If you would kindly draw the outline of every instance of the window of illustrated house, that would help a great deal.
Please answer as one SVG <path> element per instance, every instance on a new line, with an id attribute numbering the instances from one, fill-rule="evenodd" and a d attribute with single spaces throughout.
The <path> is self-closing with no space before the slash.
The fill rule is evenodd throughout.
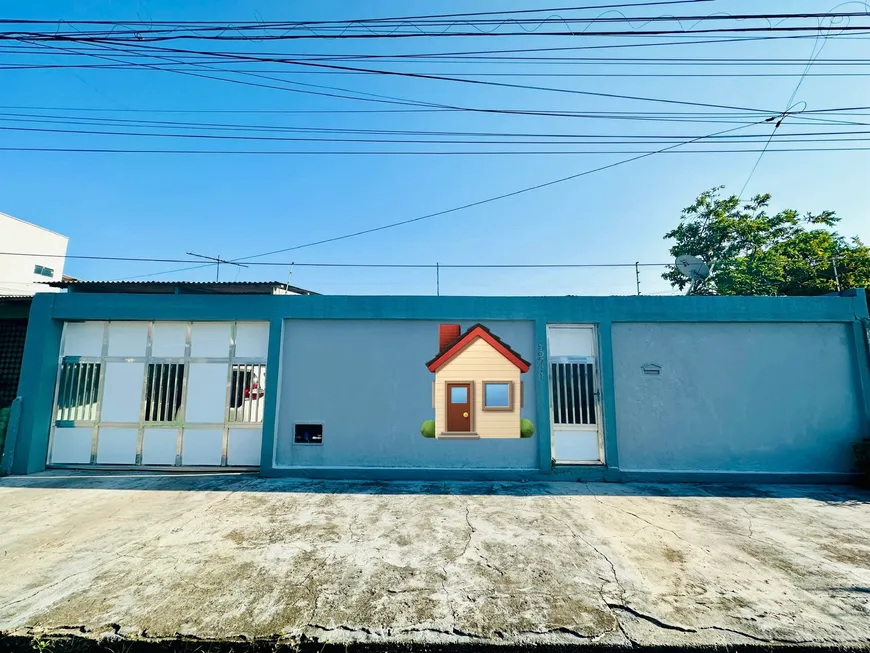
<path id="1" fill-rule="evenodd" d="M 294 444 L 322 444 L 323 440 L 323 424 L 294 424 Z"/>
<path id="2" fill-rule="evenodd" d="M 148 365 L 146 383 L 145 422 L 172 422 L 178 419 L 178 413 L 181 405 L 184 376 L 184 365 L 180 363 L 152 363 Z"/>
<path id="3" fill-rule="evenodd" d="M 61 421 L 94 422 L 97 417 L 97 403 L 99 394 L 101 363 L 92 362 L 64 361 L 61 365 L 58 392 L 56 420 Z"/>
<path id="4" fill-rule="evenodd" d="M 551 369 L 553 423 L 557 425 L 577 424 L 584 425 L 596 425 L 594 373 L 593 363 L 569 363 L 551 363 Z"/>
<path id="5" fill-rule="evenodd" d="M 491 410 L 511 410 L 513 406 L 512 397 L 512 383 L 508 382 L 484 382 L 484 409 Z"/>
<path id="6" fill-rule="evenodd" d="M 35 265 L 34 270 L 34 274 L 51 278 L 54 274 L 54 270 L 50 268 L 39 265 Z"/>
<path id="7" fill-rule="evenodd" d="M 468 403 L 468 388 L 465 386 L 452 386 L 450 389 L 450 403 L 455 404 L 464 404 Z"/>
<path id="8" fill-rule="evenodd" d="M 263 421 L 265 396 L 265 376 L 266 368 L 265 364 L 235 364 L 232 368 L 228 414 L 227 422 L 235 422 L 254 423 Z"/>

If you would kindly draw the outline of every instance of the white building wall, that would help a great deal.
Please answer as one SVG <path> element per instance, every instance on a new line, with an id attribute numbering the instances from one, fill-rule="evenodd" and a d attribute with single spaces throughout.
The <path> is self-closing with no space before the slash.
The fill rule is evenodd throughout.
<path id="1" fill-rule="evenodd" d="M 69 238 L 0 212 L 0 252 L 23 252 L 29 254 L 20 256 L 0 255 L 0 295 L 31 295 L 37 292 L 57 291 L 39 282 L 61 281 Z M 35 273 L 37 265 L 52 271 L 50 276 Z"/>

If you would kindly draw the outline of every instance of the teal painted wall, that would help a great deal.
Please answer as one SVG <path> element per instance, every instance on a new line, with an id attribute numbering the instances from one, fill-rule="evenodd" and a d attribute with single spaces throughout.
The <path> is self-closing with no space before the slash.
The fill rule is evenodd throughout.
<path id="1" fill-rule="evenodd" d="M 859 437 L 864 427 L 860 398 L 856 390 L 858 360 L 850 324 L 635 323 L 613 325 L 616 420 L 621 470 L 630 471 L 646 470 L 805 473 L 848 473 L 853 465 L 851 442 Z M 660 375 L 645 375 L 641 367 L 649 362 L 662 366 Z"/>
<path id="2" fill-rule="evenodd" d="M 53 406 L 62 328 L 62 322 L 52 319 L 54 301 L 59 295 L 52 293 L 40 293 L 34 297 L 31 307 L 18 390 L 18 395 L 23 399 L 18 439 L 11 468 L 11 473 L 24 474 L 40 471 L 45 468 Z"/>
<path id="3" fill-rule="evenodd" d="M 760 298 L 724 297 L 347 297 L 347 296 L 110 295 L 75 293 L 37 296 L 31 309 L 19 394 L 25 399 L 13 473 L 30 473 L 44 468 L 63 320 L 270 320 L 269 370 L 298 367 L 288 375 L 289 387 L 307 399 L 284 397 L 292 412 L 305 408 L 320 412 L 332 401 L 299 385 L 293 374 L 304 379 L 300 364 L 314 366 L 311 373 L 318 385 L 323 365 L 306 348 L 297 346 L 290 333 L 297 328 L 311 343 L 325 347 L 314 325 L 318 320 L 341 340 L 343 329 L 353 335 L 357 320 L 383 325 L 388 320 L 401 332 L 407 331 L 403 355 L 416 357 L 425 350 L 423 362 L 432 356 L 430 335 L 415 334 L 415 323 L 458 322 L 513 323 L 516 337 L 503 337 L 536 365 L 526 376 L 526 409 L 537 416 L 537 435 L 514 448 L 515 442 L 430 442 L 417 435 L 418 410 L 430 410 L 428 384 L 421 399 L 417 387 L 428 373 L 420 362 L 422 376 L 408 379 L 409 388 L 397 387 L 400 396 L 408 396 L 408 407 L 387 424 L 388 443 L 357 455 L 327 451 L 297 455 L 276 434 L 282 437 L 290 416 L 277 410 L 279 396 L 291 391 L 280 384 L 268 383 L 264 426 L 262 474 L 303 474 L 342 477 L 475 478 L 532 478 L 526 469 L 535 468 L 539 477 L 589 480 L 661 479 L 663 473 L 631 471 L 667 464 L 677 474 L 663 474 L 673 480 L 708 480 L 711 477 L 702 467 L 725 471 L 731 480 L 741 470 L 759 470 L 770 480 L 794 480 L 784 471 L 819 470 L 814 478 L 804 480 L 838 480 L 826 471 L 844 470 L 844 459 L 839 455 L 796 466 L 802 456 L 825 451 L 831 431 L 803 432 L 811 441 L 805 450 L 778 455 L 775 452 L 789 443 L 776 429 L 756 429 L 755 439 L 770 438 L 772 453 L 737 457 L 724 448 L 723 437 L 705 450 L 672 450 L 671 458 L 663 457 L 660 444 L 642 418 L 658 400 L 661 406 L 678 394 L 673 386 L 658 399 L 639 394 L 644 387 L 634 388 L 637 360 L 655 353 L 667 370 L 683 367 L 695 373 L 722 364 L 730 380 L 713 394 L 682 403 L 680 409 L 693 424 L 708 424 L 711 410 L 702 402 L 714 399 L 727 404 L 727 410 L 757 415 L 767 410 L 750 393 L 758 394 L 761 383 L 740 375 L 732 360 L 723 360 L 719 353 L 723 343 L 741 342 L 741 333 L 774 334 L 761 340 L 750 339 L 744 360 L 752 359 L 751 369 L 769 374 L 778 367 L 794 377 L 794 368 L 782 368 L 782 360 L 807 356 L 807 348 L 820 348 L 815 337 L 806 337 L 807 327 L 825 342 L 827 354 L 809 354 L 809 364 L 818 378 L 830 377 L 830 390 L 819 389 L 820 415 L 841 415 L 836 425 L 836 447 L 840 451 L 851 426 L 864 433 L 870 413 L 870 370 L 862 321 L 869 317 L 864 291 L 856 291 L 852 296 L 814 298 Z M 540 361 L 546 360 L 546 323 L 598 324 L 606 468 L 550 469 L 549 391 Z M 676 346 L 678 339 L 665 334 L 674 324 L 699 334 L 693 341 L 695 352 L 664 355 L 664 347 Z M 634 323 L 658 324 L 662 335 L 650 336 L 648 352 L 634 340 L 622 338 L 624 327 Z M 365 433 L 378 435 L 372 425 L 381 420 L 384 406 L 379 406 L 377 417 L 367 402 L 355 398 L 354 411 L 364 416 Z M 336 409 L 324 419 L 328 435 L 360 428 Z M 388 369 L 371 353 L 342 352 L 356 361 L 375 365 L 377 379 L 387 379 Z M 775 413 L 759 421 L 746 419 L 721 432 L 731 432 L 749 423 L 792 427 L 803 421 L 781 422 Z M 395 472 L 365 471 L 371 465 L 395 464 Z M 414 436 L 421 440 L 403 439 L 414 413 Z M 677 412 L 662 410 L 658 421 L 674 420 Z M 482 445 L 491 449 L 481 456 L 465 447 Z M 271 467 L 276 448 L 281 462 L 292 468 Z M 780 412 L 787 398 L 785 391 L 776 396 Z M 657 436 L 665 437 L 675 421 L 660 429 Z M 800 395 L 802 412 L 808 397 Z M 788 386 L 791 380 L 771 378 Z M 812 423 L 813 415 L 800 414 Z"/>
<path id="4" fill-rule="evenodd" d="M 288 321 L 286 325 L 275 466 L 463 468 L 482 469 L 489 468 L 537 470 L 538 462 L 536 435 L 528 439 L 484 439 L 473 441 L 449 441 L 424 438 L 419 432 L 423 421 L 436 417 L 432 404 L 432 385 L 436 377 L 424 365 L 438 353 L 438 321 L 332 320 Z M 528 361 L 534 361 L 534 322 L 485 322 L 486 326 Z M 293 424 L 297 422 L 324 423 L 323 445 L 299 445 L 293 443 Z M 520 416 L 535 422 L 535 365 L 522 377 L 525 399 Z M 474 323 L 463 322 L 463 331 Z"/>

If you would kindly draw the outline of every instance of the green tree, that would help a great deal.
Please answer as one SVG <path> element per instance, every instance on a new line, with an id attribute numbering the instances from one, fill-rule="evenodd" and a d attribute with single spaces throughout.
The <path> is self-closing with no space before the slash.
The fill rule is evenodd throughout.
<path id="1" fill-rule="evenodd" d="M 801 214 L 791 208 L 772 215 L 768 212 L 771 195 L 759 195 L 744 203 L 733 195 L 724 199 L 720 194 L 722 186 L 703 192 L 692 205 L 683 210 L 679 225 L 664 236 L 675 241 L 669 252 L 674 256 L 689 254 L 702 258 L 712 270 L 706 281 L 692 281 L 673 267 L 662 275 L 674 287 L 689 294 L 724 295 L 820 295 L 837 291 L 837 276 L 842 289 L 870 286 L 870 250 L 856 237 L 848 240 L 832 230 L 840 220 L 833 211 Z"/>

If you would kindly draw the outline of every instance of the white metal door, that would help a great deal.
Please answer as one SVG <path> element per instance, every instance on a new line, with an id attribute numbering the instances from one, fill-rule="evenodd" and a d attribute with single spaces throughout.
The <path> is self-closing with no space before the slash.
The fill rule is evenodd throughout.
<path id="1" fill-rule="evenodd" d="M 260 465 L 269 323 L 143 322 L 84 322 L 65 324 L 56 389 L 55 410 L 47 462 L 51 466 L 96 466 L 200 468 L 205 467 L 255 467 Z"/>
<path id="2" fill-rule="evenodd" d="M 602 464 L 604 460 L 597 361 L 597 332 L 594 325 L 548 325 L 548 365 L 550 400 L 550 420 L 552 439 L 552 457 L 556 464 Z"/>

